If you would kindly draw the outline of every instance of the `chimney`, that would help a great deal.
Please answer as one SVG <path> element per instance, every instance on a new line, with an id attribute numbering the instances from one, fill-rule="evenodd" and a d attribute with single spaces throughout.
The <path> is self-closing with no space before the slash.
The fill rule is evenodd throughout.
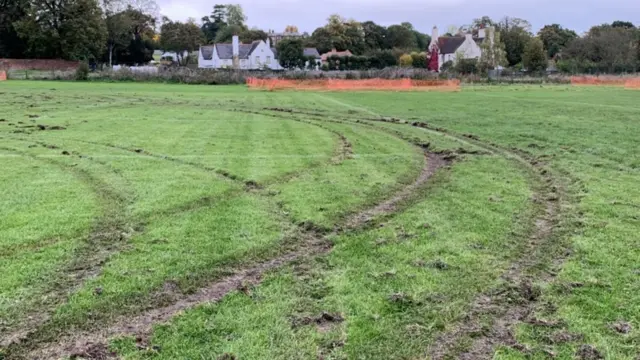
<path id="1" fill-rule="evenodd" d="M 438 46 L 438 43 L 439 35 L 437 26 L 434 26 L 432 30 L 432 33 L 431 42 L 428 47 L 428 50 L 431 52 L 434 46 Z"/>
<path id="2" fill-rule="evenodd" d="M 478 31 L 478 38 L 482 39 L 485 38 L 486 34 L 485 30 L 482 26 Z"/>
<path id="3" fill-rule="evenodd" d="M 232 47 L 233 63 L 233 67 L 238 69 L 239 65 L 239 37 L 235 34 L 232 38 Z"/>
<path id="4" fill-rule="evenodd" d="M 270 48 L 271 48 L 271 41 L 269 37 L 267 37 L 266 42 L 267 47 Z"/>

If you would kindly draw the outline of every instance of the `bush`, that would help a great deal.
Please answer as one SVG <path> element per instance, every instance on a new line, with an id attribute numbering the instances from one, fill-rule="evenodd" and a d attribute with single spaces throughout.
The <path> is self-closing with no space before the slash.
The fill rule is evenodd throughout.
<path id="1" fill-rule="evenodd" d="M 90 69 L 88 64 L 85 62 L 81 62 L 78 66 L 75 72 L 75 80 L 80 81 L 84 81 L 88 80 L 89 76 Z"/>
<path id="2" fill-rule="evenodd" d="M 462 74 L 474 74 L 478 72 L 478 60 L 476 59 L 458 59 L 454 67 L 454 69 L 457 73 Z"/>
<path id="3" fill-rule="evenodd" d="M 405 55 L 400 56 L 399 61 L 399 65 L 402 67 L 411 67 L 413 62 L 411 55 L 407 54 L 403 54 Z"/>
<path id="4" fill-rule="evenodd" d="M 454 69 L 454 65 L 453 61 L 449 60 L 442 64 L 441 69 L 442 72 L 446 72 Z"/>
<path id="5" fill-rule="evenodd" d="M 420 53 L 414 52 L 412 53 L 411 54 L 412 60 L 412 64 L 414 68 L 427 68 L 427 57 L 425 53 Z"/>

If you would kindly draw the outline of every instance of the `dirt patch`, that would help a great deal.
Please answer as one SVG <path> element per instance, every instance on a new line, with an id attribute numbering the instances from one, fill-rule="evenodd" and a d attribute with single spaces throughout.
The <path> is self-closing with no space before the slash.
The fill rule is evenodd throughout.
<path id="1" fill-rule="evenodd" d="M 134 317 L 128 316 L 115 321 L 111 326 L 104 327 L 95 332 L 79 333 L 60 339 L 53 343 L 48 343 L 29 354 L 28 358 L 51 357 L 61 357 L 87 347 L 88 344 L 107 344 L 109 338 L 119 335 L 130 335 L 143 338 L 147 338 L 155 324 L 167 322 L 178 313 L 203 303 L 216 302 L 232 291 L 242 291 L 258 284 L 265 272 L 275 269 L 289 263 L 311 256 L 327 253 L 331 248 L 330 238 L 334 233 L 327 234 L 327 229 L 317 229 L 314 224 L 302 223 L 299 228 L 301 232 L 298 236 L 303 240 L 297 241 L 294 249 L 276 258 L 260 263 L 238 269 L 230 275 L 221 278 L 190 295 L 173 294 L 179 298 L 169 305 L 153 309 Z M 436 154 L 426 153 L 425 157 L 427 161 L 420 175 L 413 184 L 409 185 L 381 204 L 360 214 L 354 216 L 346 221 L 346 227 L 352 229 L 363 226 L 374 217 L 396 211 L 401 203 L 435 174 L 438 169 L 450 163 Z M 330 324 L 342 321 L 342 315 L 327 313 L 323 313 L 318 317 L 311 320 L 319 325 L 319 331 L 327 331 Z"/>
<path id="2" fill-rule="evenodd" d="M 436 172 L 440 168 L 450 165 L 452 161 L 448 156 L 434 153 L 425 153 L 425 165 L 416 181 L 399 192 L 395 196 L 368 210 L 355 215 L 347 222 L 347 226 L 351 228 L 357 227 L 370 222 L 375 218 L 383 215 L 392 213 L 396 211 L 399 204 L 407 198 L 412 193 L 428 181 Z"/>
<path id="3" fill-rule="evenodd" d="M 37 126 L 39 130 L 43 131 L 48 130 L 66 130 L 66 128 L 61 126 L 56 125 L 52 126 L 48 126 L 43 124 L 38 124 Z"/>
<path id="4" fill-rule="evenodd" d="M 429 350 L 429 355 L 434 359 L 456 358 L 461 359 L 487 359 L 492 358 L 496 347 L 501 345 L 514 347 L 519 345 L 513 332 L 514 325 L 530 320 L 542 291 L 524 274 L 530 269 L 537 265 L 536 249 L 546 245 L 552 237 L 552 231 L 560 211 L 560 201 L 562 195 L 554 185 L 555 181 L 540 161 L 530 160 L 512 151 L 493 144 L 485 144 L 472 134 L 463 134 L 461 138 L 470 139 L 473 144 L 490 153 L 500 154 L 515 161 L 521 167 L 531 173 L 535 188 L 534 202 L 540 209 L 540 215 L 536 218 L 528 239 L 523 239 L 525 246 L 522 252 L 523 256 L 514 261 L 501 277 L 506 285 L 502 285 L 497 289 L 492 289 L 478 296 L 471 304 L 471 308 L 464 321 L 451 330 L 440 335 L 433 343 Z M 473 339 L 467 351 L 458 354 L 458 343 L 464 339 Z M 488 330 L 482 324 L 482 319 L 492 319 L 492 324 Z M 414 125 L 437 131 L 441 131 L 424 123 L 414 123 Z M 539 281 L 549 282 L 553 274 L 543 274 Z"/>
<path id="5" fill-rule="evenodd" d="M 314 317 L 307 316 L 299 318 L 294 318 L 292 321 L 292 327 L 296 328 L 313 324 L 317 326 L 319 332 L 328 332 L 334 324 L 343 322 L 344 320 L 342 314 L 325 312 L 323 312 L 319 315 Z"/>
<path id="6" fill-rule="evenodd" d="M 595 360 L 604 359 L 604 358 L 600 353 L 594 346 L 590 345 L 582 345 L 578 350 L 576 353 L 576 357 L 579 359 L 584 360 Z"/>
<path id="7" fill-rule="evenodd" d="M 625 321 L 619 321 L 610 325 L 610 328 L 620 334 L 627 334 L 631 332 L 632 328 L 631 324 Z"/>

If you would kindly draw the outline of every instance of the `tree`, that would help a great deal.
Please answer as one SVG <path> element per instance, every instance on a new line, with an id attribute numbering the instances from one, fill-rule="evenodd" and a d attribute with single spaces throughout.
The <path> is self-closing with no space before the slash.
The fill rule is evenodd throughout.
<path id="1" fill-rule="evenodd" d="M 25 16 L 27 12 L 28 4 L 26 0 L 0 0 L 0 58 L 4 57 L 9 58 L 23 58 L 27 49 L 27 44 L 18 34 L 13 24 Z"/>
<path id="2" fill-rule="evenodd" d="M 431 41 L 431 37 L 429 35 L 423 34 L 418 31 L 414 30 L 413 32 L 416 39 L 416 48 L 422 51 L 426 51 Z"/>
<path id="3" fill-rule="evenodd" d="M 610 72 L 614 73 L 625 72 L 635 72 L 640 65 L 638 62 L 638 35 L 636 30 L 623 27 L 614 27 L 607 25 L 592 27 L 590 31 L 582 38 L 577 38 L 568 45 L 562 55 L 562 62 L 570 61 L 572 65 L 572 71 L 583 72 Z"/>
<path id="4" fill-rule="evenodd" d="M 72 60 L 79 60 L 96 59 L 101 56 L 107 40 L 107 33 L 102 11 L 96 0 L 40 0 L 32 1 L 26 10 L 25 16 L 14 24 L 19 36 L 27 41 L 29 56 L 44 58 L 58 58 Z"/>
<path id="5" fill-rule="evenodd" d="M 388 27 L 387 32 L 387 48 L 396 48 L 406 50 L 412 50 L 417 48 L 417 43 L 416 38 L 412 30 L 410 30 L 406 27 L 401 25 L 393 25 Z"/>
<path id="6" fill-rule="evenodd" d="M 298 33 L 298 27 L 294 25 L 287 25 L 285 28 L 284 32 L 287 33 Z"/>
<path id="7" fill-rule="evenodd" d="M 202 18 L 202 24 L 201 29 L 208 43 L 212 43 L 215 41 L 218 31 L 227 26 L 226 17 L 227 19 L 227 10 L 225 5 L 215 4 L 213 8 L 211 15 Z"/>
<path id="8" fill-rule="evenodd" d="M 496 30 L 492 28 L 487 29 L 486 39 L 482 42 L 481 46 L 482 53 L 478 63 L 478 68 L 485 71 L 495 69 L 500 66 L 505 66 L 507 63 L 505 46 L 500 37 L 500 33 L 495 31 Z"/>
<path id="9" fill-rule="evenodd" d="M 538 33 L 538 36 L 541 40 L 547 53 L 548 57 L 553 58 L 573 40 L 577 38 L 578 36 L 573 30 L 565 29 L 559 24 L 545 25 Z"/>
<path id="10" fill-rule="evenodd" d="M 278 60 L 280 65 L 284 68 L 288 69 L 293 68 L 304 68 L 306 59 L 304 56 L 304 50 L 302 41 L 298 39 L 282 39 L 277 45 Z"/>
<path id="11" fill-rule="evenodd" d="M 501 40 L 504 43 L 505 47 L 507 61 L 509 66 L 514 66 L 522 61 L 522 55 L 526 46 L 531 38 L 531 34 L 530 32 L 531 26 L 529 22 L 525 20 L 517 18 L 505 17 L 496 26 L 497 30 L 500 34 Z"/>
<path id="12" fill-rule="evenodd" d="M 107 32 L 107 59 L 109 66 L 112 66 L 114 52 L 119 52 L 121 56 L 117 58 L 130 64 L 143 63 L 151 60 L 153 55 L 148 52 L 153 50 L 153 39 L 155 35 L 155 18 L 153 14 L 157 10 L 157 6 L 154 1 L 126 0 L 102 0 L 102 6 L 105 16 L 105 21 Z"/>
<path id="13" fill-rule="evenodd" d="M 386 44 L 387 30 L 386 28 L 377 24 L 372 21 L 367 21 L 362 23 L 362 27 L 364 32 L 364 44 L 366 51 L 370 51 L 382 49 L 386 49 Z"/>
<path id="14" fill-rule="evenodd" d="M 523 64 L 525 68 L 529 71 L 533 72 L 544 71 L 547 67 L 547 59 L 546 54 L 544 50 L 544 45 L 542 41 L 538 38 L 531 38 L 527 44 L 524 51 L 523 58 Z"/>
<path id="15" fill-rule="evenodd" d="M 634 29 L 635 27 L 633 23 L 632 22 L 624 21 L 614 21 L 611 25 L 611 27 L 616 28 Z"/>
<path id="16" fill-rule="evenodd" d="M 239 35 L 245 31 L 243 27 L 236 25 L 228 25 L 223 27 L 217 32 L 216 37 L 214 41 L 216 43 L 220 43 L 231 42 L 233 35 Z"/>
<path id="17" fill-rule="evenodd" d="M 234 25 L 239 26 L 244 28 L 246 27 L 245 22 L 247 18 L 244 13 L 242 6 L 239 4 L 226 4 L 227 24 L 230 25 Z"/>
<path id="18" fill-rule="evenodd" d="M 239 34 L 239 38 L 240 42 L 245 43 L 250 43 L 257 40 L 266 40 L 268 36 L 268 35 L 265 31 L 257 29 L 249 29 L 251 30 L 246 30 L 242 32 Z"/>
<path id="19" fill-rule="evenodd" d="M 331 35 L 329 31 L 324 27 L 317 28 L 312 34 L 310 45 L 316 47 L 320 53 L 325 53 L 331 51 L 333 47 L 333 43 Z"/>
<path id="20" fill-rule="evenodd" d="M 318 49 L 322 53 L 329 51 L 334 48 L 341 51 L 348 50 L 355 54 L 360 54 L 364 52 L 366 48 L 365 41 L 365 32 L 362 25 L 358 22 L 354 20 L 348 20 L 335 13 L 329 17 L 325 26 L 317 29 L 313 32 L 311 41 Z"/>
<path id="21" fill-rule="evenodd" d="M 482 16 L 481 18 L 477 18 L 473 20 L 471 26 L 470 24 L 470 29 L 476 34 L 478 30 L 482 28 L 488 28 L 497 25 L 489 16 Z"/>
<path id="22" fill-rule="evenodd" d="M 171 21 L 166 17 L 162 26 L 161 27 L 161 35 L 160 40 L 163 50 L 176 52 L 179 64 L 184 64 L 185 60 L 184 55 L 185 52 L 190 53 L 196 50 L 205 40 L 204 35 L 200 27 L 191 19 L 185 23 Z"/>

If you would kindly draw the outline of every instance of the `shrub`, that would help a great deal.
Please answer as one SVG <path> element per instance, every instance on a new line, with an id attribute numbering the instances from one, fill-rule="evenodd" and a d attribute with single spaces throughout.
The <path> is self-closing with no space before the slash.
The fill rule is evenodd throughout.
<path id="1" fill-rule="evenodd" d="M 84 81 L 88 80 L 90 70 L 89 65 L 85 62 L 81 62 L 78 66 L 75 72 L 75 80 L 80 81 Z"/>
<path id="2" fill-rule="evenodd" d="M 453 70 L 454 69 L 454 65 L 453 61 L 449 60 L 442 64 L 441 69 L 442 72 L 447 72 L 445 71 Z"/>
<path id="3" fill-rule="evenodd" d="M 457 73 L 462 74 L 474 74 L 478 72 L 478 60 L 476 59 L 458 59 L 454 67 L 454 69 Z"/>
<path id="4" fill-rule="evenodd" d="M 411 55 L 407 54 L 403 54 L 399 59 L 399 65 L 402 67 L 411 67 L 413 62 Z"/>
<path id="5" fill-rule="evenodd" d="M 427 58 L 425 53 L 420 53 L 414 52 L 412 53 L 411 54 L 412 60 L 412 64 L 414 68 L 427 68 Z"/>

